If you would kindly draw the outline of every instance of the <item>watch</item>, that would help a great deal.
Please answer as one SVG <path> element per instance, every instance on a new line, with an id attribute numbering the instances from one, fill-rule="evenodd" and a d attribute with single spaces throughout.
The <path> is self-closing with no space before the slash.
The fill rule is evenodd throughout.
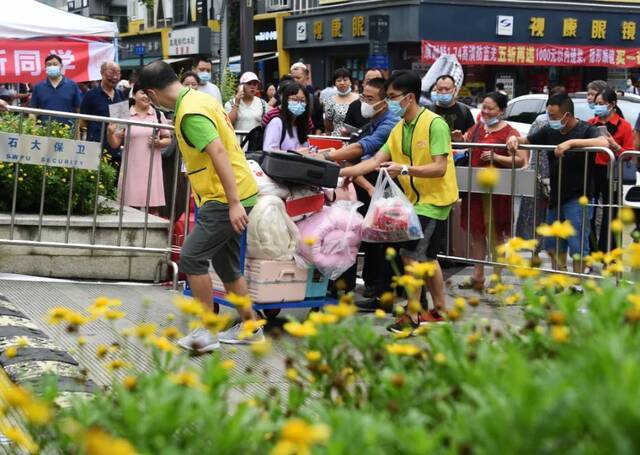
<path id="1" fill-rule="evenodd" d="M 403 176 L 408 176 L 409 174 L 409 169 L 407 165 L 403 165 L 401 169 L 400 175 Z"/>

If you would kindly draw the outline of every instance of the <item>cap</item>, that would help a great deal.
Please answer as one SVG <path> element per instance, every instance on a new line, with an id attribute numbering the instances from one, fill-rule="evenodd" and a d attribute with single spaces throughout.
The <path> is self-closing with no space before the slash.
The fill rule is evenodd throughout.
<path id="1" fill-rule="evenodd" d="M 117 84 L 118 87 L 125 88 L 130 88 L 130 84 L 128 80 L 124 79 L 121 79 Z"/>
<path id="2" fill-rule="evenodd" d="M 252 72 L 246 72 L 241 76 L 240 80 L 240 84 L 245 84 L 254 81 L 260 82 L 260 81 L 256 74 Z"/>

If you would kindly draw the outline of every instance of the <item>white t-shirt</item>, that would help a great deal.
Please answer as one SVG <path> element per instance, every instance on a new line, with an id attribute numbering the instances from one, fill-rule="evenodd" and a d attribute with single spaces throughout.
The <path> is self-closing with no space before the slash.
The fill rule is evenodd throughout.
<path id="1" fill-rule="evenodd" d="M 240 131 L 249 131 L 260 125 L 263 117 L 266 113 L 268 109 L 265 101 L 255 95 L 250 105 L 248 105 L 241 99 L 238 110 L 238 116 L 233 129 Z M 231 112 L 233 99 L 225 103 L 225 109 L 227 113 Z"/>
<path id="2" fill-rule="evenodd" d="M 217 100 L 221 105 L 222 103 L 222 96 L 220 91 L 218 87 L 214 84 L 210 82 L 208 82 L 203 85 L 198 86 L 198 91 L 205 93 L 211 96 Z"/>

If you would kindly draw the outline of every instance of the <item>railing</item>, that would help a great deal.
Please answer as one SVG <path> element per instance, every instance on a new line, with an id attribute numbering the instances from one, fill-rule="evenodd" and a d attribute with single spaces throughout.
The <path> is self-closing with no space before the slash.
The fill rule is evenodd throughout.
<path id="1" fill-rule="evenodd" d="M 173 178 L 174 184 L 171 191 L 170 212 L 168 222 L 168 241 L 165 247 L 148 247 L 149 207 L 153 174 L 159 171 L 153 160 L 159 151 L 153 145 L 149 146 L 149 158 L 147 170 L 146 199 L 144 206 L 144 218 L 142 240 L 139 245 L 123 245 L 122 238 L 127 176 L 131 172 L 139 173 L 139 169 L 130 171 L 128 167 L 131 154 L 129 148 L 131 141 L 132 127 L 151 128 L 151 138 L 155 140 L 161 130 L 174 131 L 173 126 L 166 124 L 150 123 L 131 120 L 29 108 L 9 107 L 10 112 L 18 114 L 18 131 L 15 136 L 24 137 L 25 115 L 50 116 L 46 123 L 47 136 L 37 136 L 43 141 L 62 143 L 59 149 L 63 148 L 65 142 L 50 138 L 53 124 L 51 116 L 89 122 L 100 123 L 100 137 L 105 138 L 107 124 L 115 124 L 124 127 L 124 144 L 122 148 L 122 161 L 119 179 L 121 186 L 118 204 L 117 240 L 112 244 L 98 242 L 96 234 L 97 228 L 102 224 L 99 218 L 99 195 L 102 175 L 99 163 L 104 159 L 104 151 L 101 142 L 78 141 L 73 143 L 81 146 L 87 161 L 92 163 L 83 168 L 96 171 L 91 222 L 91 231 L 88 243 L 74 241 L 70 236 L 74 189 L 74 176 L 76 169 L 81 168 L 76 160 L 72 166 L 61 166 L 70 168 L 69 187 L 67 197 L 67 211 L 64 226 L 64 241 L 51 240 L 43 241 L 42 236 L 44 222 L 47 181 L 47 168 L 51 166 L 48 159 L 44 161 L 41 186 L 36 240 L 15 239 L 16 223 L 16 209 L 19 196 L 19 175 L 20 167 L 28 162 L 26 156 L 4 154 L 0 157 L 0 161 L 11 162 L 14 167 L 13 184 L 8 238 L 0 238 L 0 245 L 43 247 L 109 251 L 159 255 L 163 256 L 156 268 L 156 281 L 163 263 L 172 269 L 173 288 L 177 290 L 178 267 L 170 258 L 175 212 L 178 177 L 180 168 L 180 154 L 176 152 L 173 159 Z M 76 138 L 80 138 L 78 125 L 76 125 Z M 5 138 L 12 134 L 2 133 Z M 51 154 L 50 149 L 43 152 Z"/>

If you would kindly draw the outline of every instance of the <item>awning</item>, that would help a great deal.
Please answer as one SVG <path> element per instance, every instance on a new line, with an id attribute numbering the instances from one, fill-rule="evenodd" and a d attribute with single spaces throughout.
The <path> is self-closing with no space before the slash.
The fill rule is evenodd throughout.
<path id="1" fill-rule="evenodd" d="M 255 52 L 254 55 L 254 61 L 256 62 L 264 60 L 267 60 L 271 58 L 277 58 L 278 53 L 270 52 Z M 241 59 L 241 55 L 236 55 L 229 58 L 228 64 L 240 63 Z M 219 64 L 221 59 L 215 59 L 217 60 L 212 60 L 212 64 Z"/>
<path id="2" fill-rule="evenodd" d="M 140 64 L 140 58 L 134 58 L 132 59 L 123 59 L 118 62 L 122 70 L 126 70 L 139 68 Z M 144 57 L 144 65 L 160 60 L 160 57 Z"/>
<path id="3" fill-rule="evenodd" d="M 179 57 L 177 58 L 171 58 L 163 59 L 163 61 L 169 64 L 178 63 L 192 60 L 192 58 L 188 57 Z"/>

